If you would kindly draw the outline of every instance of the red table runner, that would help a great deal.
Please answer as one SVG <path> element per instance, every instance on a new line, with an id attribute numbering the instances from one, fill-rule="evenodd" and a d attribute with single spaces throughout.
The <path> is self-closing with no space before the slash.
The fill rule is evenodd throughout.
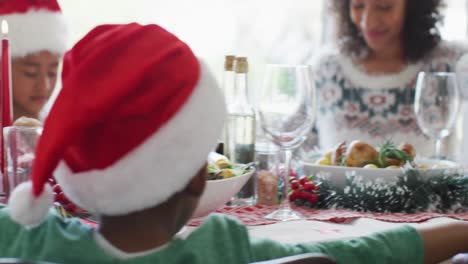
<path id="1" fill-rule="evenodd" d="M 433 218 L 442 217 L 448 217 L 460 220 L 468 221 L 468 213 L 443 214 L 426 212 L 412 214 L 396 213 L 373 213 L 357 212 L 346 210 L 319 210 L 301 207 L 295 207 L 294 209 L 299 212 L 308 220 L 328 221 L 329 222 L 340 223 L 359 218 L 370 218 L 382 221 L 390 222 L 413 223 L 423 222 Z M 227 206 L 217 210 L 216 212 L 237 218 L 245 225 L 264 225 L 276 223 L 278 221 L 264 219 L 263 216 L 277 209 L 277 206 L 255 205 L 257 206 L 239 207 L 229 207 Z M 191 220 L 188 225 L 193 226 L 198 226 L 203 222 L 204 217 Z"/>

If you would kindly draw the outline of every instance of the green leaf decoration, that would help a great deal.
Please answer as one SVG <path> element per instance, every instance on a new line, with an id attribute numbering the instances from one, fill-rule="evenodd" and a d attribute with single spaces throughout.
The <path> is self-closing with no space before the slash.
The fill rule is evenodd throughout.
<path id="1" fill-rule="evenodd" d="M 419 171 L 411 169 L 405 171 L 403 175 L 398 177 L 396 181 L 388 183 L 378 179 L 374 181 L 365 180 L 356 175 L 347 175 L 345 188 L 338 188 L 332 183 L 325 179 L 318 177 L 315 179 L 315 183 L 320 186 L 318 203 L 313 207 L 323 209 L 348 209 L 365 212 L 386 213 L 384 212 L 399 213 L 434 212 L 441 213 L 468 212 L 468 176 L 459 171 L 456 172 L 448 170 L 434 177 L 426 178 L 421 176 Z"/>
<path id="2" fill-rule="evenodd" d="M 379 159 L 377 162 L 379 167 L 383 168 L 387 166 L 385 160 L 388 158 L 411 162 L 413 161 L 413 157 L 407 153 L 397 148 L 391 140 L 390 140 L 381 145 L 379 151 L 378 155 Z"/>

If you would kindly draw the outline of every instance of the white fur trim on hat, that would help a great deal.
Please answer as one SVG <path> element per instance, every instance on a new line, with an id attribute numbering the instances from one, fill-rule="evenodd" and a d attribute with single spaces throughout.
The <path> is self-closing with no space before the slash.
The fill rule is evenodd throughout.
<path id="1" fill-rule="evenodd" d="M 50 208 L 53 204 L 53 194 L 51 186 L 48 184 L 45 185 L 42 194 L 38 197 L 33 197 L 32 187 L 32 183 L 33 182 L 30 181 L 19 184 L 13 191 L 9 199 L 8 204 L 10 208 L 10 214 L 12 219 L 18 223 L 24 226 L 35 226 L 41 223 L 45 218 Z"/>
<path id="2" fill-rule="evenodd" d="M 142 144 L 107 169 L 89 171 L 78 173 L 73 173 L 64 161 L 60 162 L 54 173 L 55 178 L 68 198 L 79 206 L 92 212 L 107 215 L 122 215 L 150 208 L 162 203 L 176 193 L 184 189 L 191 179 L 205 163 L 209 152 L 214 149 L 221 132 L 225 117 L 225 109 L 223 97 L 219 88 L 205 65 L 201 63 L 201 75 L 197 86 L 185 104 L 174 117 L 170 120 Z"/>
<path id="3" fill-rule="evenodd" d="M 67 49 L 68 34 L 69 34 L 67 24 L 63 14 L 59 12 L 54 12 L 42 9 L 40 10 L 31 10 L 25 13 L 17 13 L 8 15 L 0 16 L 1 19 L 4 19 L 8 22 L 9 30 L 8 36 L 11 44 L 11 57 L 22 57 L 29 54 L 41 51 L 49 51 L 61 55 L 65 53 Z"/>

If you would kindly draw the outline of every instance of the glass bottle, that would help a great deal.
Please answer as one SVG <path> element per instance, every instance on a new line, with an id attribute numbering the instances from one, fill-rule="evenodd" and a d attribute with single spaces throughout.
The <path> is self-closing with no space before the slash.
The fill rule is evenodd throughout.
<path id="1" fill-rule="evenodd" d="M 248 101 L 248 62 L 246 57 L 237 57 L 234 64 L 235 86 L 235 91 L 233 100 L 228 105 L 228 114 L 226 130 L 228 138 L 226 142 L 228 152 L 224 154 L 234 163 L 246 164 L 254 161 L 255 157 L 256 118 L 254 109 Z M 252 205 L 255 201 L 255 191 L 254 180 L 253 176 L 236 196 L 232 203 L 234 205 Z"/>

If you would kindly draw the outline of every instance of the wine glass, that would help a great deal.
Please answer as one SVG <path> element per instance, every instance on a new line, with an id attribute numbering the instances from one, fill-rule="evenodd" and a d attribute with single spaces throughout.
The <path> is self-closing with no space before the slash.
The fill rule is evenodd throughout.
<path id="1" fill-rule="evenodd" d="M 441 148 L 441 140 L 449 135 L 457 119 L 457 115 L 461 104 L 461 96 L 458 88 L 455 74 L 447 72 L 435 72 L 431 73 L 425 72 L 420 72 L 417 79 L 415 101 L 414 108 L 418 124 L 422 131 L 427 135 L 435 140 L 435 158 L 442 158 L 440 150 Z"/>
<path id="2" fill-rule="evenodd" d="M 260 95 L 258 110 L 260 125 L 268 138 L 281 148 L 285 155 L 284 173 L 282 173 L 283 178 L 282 201 L 279 209 L 266 216 L 265 218 L 283 221 L 302 219 L 301 215 L 291 209 L 288 197 L 290 169 L 290 164 L 292 156 L 292 150 L 300 145 L 304 140 L 306 135 L 310 130 L 313 124 L 315 116 L 315 90 L 312 82 L 310 69 L 306 66 L 271 65 L 267 65 L 264 81 Z"/>

